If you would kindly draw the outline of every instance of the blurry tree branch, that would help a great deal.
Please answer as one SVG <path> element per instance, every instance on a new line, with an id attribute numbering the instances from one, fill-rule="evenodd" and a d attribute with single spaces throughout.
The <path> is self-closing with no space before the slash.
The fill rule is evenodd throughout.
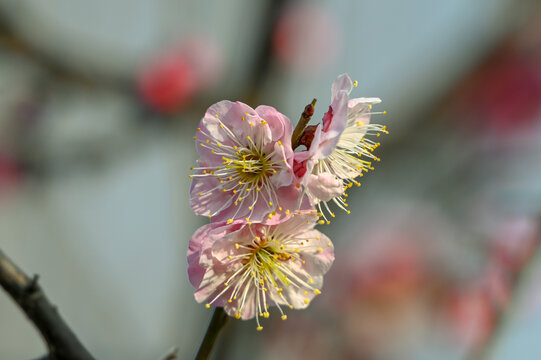
<path id="1" fill-rule="evenodd" d="M 162 359 L 165 360 L 174 360 L 178 358 L 178 347 L 177 349 L 176 347 L 169 351 L 169 353 Z"/>
<path id="2" fill-rule="evenodd" d="M 59 314 L 56 306 L 52 305 L 47 298 L 38 283 L 38 277 L 30 278 L 19 268 L 0 250 L 0 284 L 19 306 L 24 312 L 32 323 L 36 326 L 47 345 L 50 354 L 39 359 L 60 360 L 93 360 L 94 358 L 86 349 Z"/>

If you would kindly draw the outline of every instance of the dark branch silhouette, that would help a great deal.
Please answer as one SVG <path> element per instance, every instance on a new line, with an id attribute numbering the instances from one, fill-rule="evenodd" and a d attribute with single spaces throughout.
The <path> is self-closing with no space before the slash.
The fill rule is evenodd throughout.
<path id="1" fill-rule="evenodd" d="M 60 360 L 94 360 L 94 358 L 81 343 L 73 332 L 59 314 L 57 309 L 47 298 L 39 285 L 37 276 L 30 278 L 0 250 L 0 284 L 4 289 L 13 299 L 39 331 L 45 342 L 50 353 L 39 359 Z"/>

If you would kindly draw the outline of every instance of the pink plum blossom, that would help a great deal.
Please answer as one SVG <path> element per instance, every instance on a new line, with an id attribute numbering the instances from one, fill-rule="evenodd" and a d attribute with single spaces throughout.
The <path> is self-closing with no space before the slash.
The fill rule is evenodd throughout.
<path id="1" fill-rule="evenodd" d="M 302 183 L 312 203 L 317 206 L 326 221 L 321 204 L 333 218 L 334 214 L 326 203 L 332 200 L 338 207 L 348 212 L 345 191 L 354 184 L 361 186 L 356 178 L 369 170 L 373 170 L 372 161 L 380 161 L 372 152 L 381 144 L 365 138 L 371 135 L 379 136 L 381 132 L 388 133 L 385 126 L 370 124 L 371 109 L 373 104 L 377 104 L 382 101 L 378 98 L 358 98 L 350 99 L 349 95 L 355 85 L 347 74 L 342 74 L 332 83 L 332 91 L 331 104 L 324 116 L 321 124 L 315 129 L 313 138 L 307 150 L 296 153 L 294 167 L 295 173 Z"/>
<path id="2" fill-rule="evenodd" d="M 191 206 L 196 214 L 210 217 L 212 222 L 224 222 L 231 223 L 236 220 L 244 222 L 263 222 L 270 223 L 282 221 L 301 206 L 302 193 L 301 188 L 292 171 L 293 153 L 290 143 L 292 128 L 290 120 L 271 106 L 259 106 L 254 110 L 249 106 L 240 102 L 222 101 L 211 106 L 201 121 L 195 138 L 200 156 L 196 173 L 190 176 L 193 180 L 191 188 Z"/>
<path id="3" fill-rule="evenodd" d="M 324 275 L 329 269 L 334 259 L 334 249 L 332 243 L 325 235 L 314 229 L 318 218 L 314 210 L 296 214 L 278 225 L 268 225 L 260 224 L 244 225 L 239 223 L 227 224 L 208 224 L 197 230 L 190 240 L 188 256 L 190 282 L 196 288 L 195 299 L 199 302 L 206 302 L 206 307 L 214 306 L 223 307 L 227 314 L 236 318 L 245 320 L 256 317 L 257 329 L 261 331 L 260 317 L 269 318 L 268 308 L 276 305 L 284 321 L 287 317 L 281 308 L 302 309 L 307 307 L 314 296 L 320 294 Z"/>

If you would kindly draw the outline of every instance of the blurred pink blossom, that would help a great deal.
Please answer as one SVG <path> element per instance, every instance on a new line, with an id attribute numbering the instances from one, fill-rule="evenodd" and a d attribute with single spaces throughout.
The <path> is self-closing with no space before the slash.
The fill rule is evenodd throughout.
<path id="1" fill-rule="evenodd" d="M 0 153 L 0 192 L 7 191 L 16 187 L 19 185 L 22 179 L 22 170 L 18 164 L 9 156 Z"/>
<path id="2" fill-rule="evenodd" d="M 337 57 L 341 46 L 339 29 L 335 21 L 326 8 L 313 2 L 304 1 L 295 3 L 286 8 L 281 15 L 274 30 L 273 39 L 273 47 L 275 55 L 282 63 L 298 72 L 312 74 L 322 69 Z"/>
<path id="3" fill-rule="evenodd" d="M 179 46 L 173 46 L 159 53 L 144 66 L 139 73 L 137 81 L 138 89 L 144 101 L 155 110 L 166 113 L 172 113 L 188 105 L 197 95 L 215 85 L 222 72 L 222 58 L 217 46 L 208 39 L 196 36 L 185 39 Z"/>

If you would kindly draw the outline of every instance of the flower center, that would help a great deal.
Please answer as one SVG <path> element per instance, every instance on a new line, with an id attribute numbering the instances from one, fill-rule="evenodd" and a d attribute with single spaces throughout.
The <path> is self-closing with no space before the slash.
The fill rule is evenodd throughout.
<path id="1" fill-rule="evenodd" d="M 272 170 L 271 165 L 265 156 L 265 155 L 256 150 L 246 149 L 240 153 L 237 159 L 230 160 L 228 165 L 229 167 L 237 170 L 237 173 L 241 181 L 254 184 L 259 184 L 263 178 L 272 175 Z"/>

